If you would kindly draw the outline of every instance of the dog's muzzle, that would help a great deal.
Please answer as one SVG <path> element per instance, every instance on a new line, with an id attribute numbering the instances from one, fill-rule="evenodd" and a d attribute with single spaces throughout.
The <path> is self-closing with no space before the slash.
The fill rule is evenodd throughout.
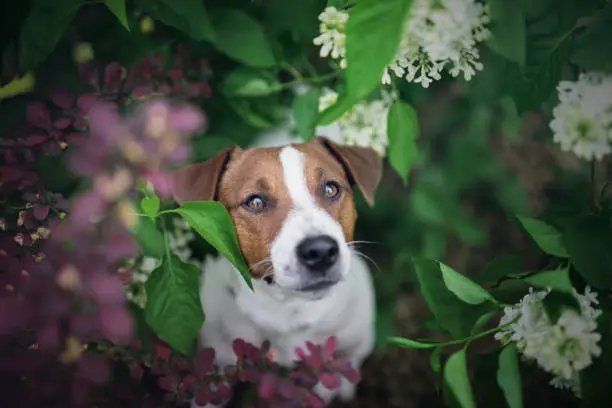
<path id="1" fill-rule="evenodd" d="M 337 242 L 331 237 L 327 235 L 320 235 L 304 239 L 296 248 L 296 254 L 300 264 L 305 266 L 310 272 L 324 274 L 337 262 L 339 255 L 339 247 Z"/>
<path id="2" fill-rule="evenodd" d="M 338 261 L 340 254 L 340 249 L 337 241 L 328 235 L 319 235 L 306 238 L 300 242 L 296 249 L 296 256 L 299 263 L 304 269 L 307 277 L 304 281 L 304 285 L 299 290 L 300 292 L 319 293 L 326 290 L 340 281 L 340 276 L 336 271 L 335 267 Z"/>

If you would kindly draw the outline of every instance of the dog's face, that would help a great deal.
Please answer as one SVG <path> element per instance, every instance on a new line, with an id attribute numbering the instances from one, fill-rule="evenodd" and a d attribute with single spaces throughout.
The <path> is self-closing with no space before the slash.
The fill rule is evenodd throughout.
<path id="1" fill-rule="evenodd" d="M 336 145 L 322 138 L 316 138 L 312 142 L 276 148 L 228 149 L 205 163 L 188 166 L 173 174 L 173 192 L 177 202 L 217 199 L 226 207 L 232 219 L 242 253 L 255 279 L 262 279 L 283 289 L 315 298 L 322 297 L 349 272 L 350 260 L 349 243 L 352 239 L 356 217 L 352 186 L 357 183 L 370 205 L 381 175 L 381 160 L 372 149 Z"/>

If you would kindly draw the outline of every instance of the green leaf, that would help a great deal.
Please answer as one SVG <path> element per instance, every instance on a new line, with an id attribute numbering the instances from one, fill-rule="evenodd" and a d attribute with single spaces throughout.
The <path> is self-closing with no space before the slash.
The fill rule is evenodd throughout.
<path id="1" fill-rule="evenodd" d="M 293 102 L 292 109 L 295 126 L 303 140 L 308 141 L 314 137 L 317 119 L 319 114 L 319 99 L 322 91 L 320 87 L 315 87 L 301 94 L 296 95 Z"/>
<path id="2" fill-rule="evenodd" d="M 161 259 L 165 254 L 165 243 L 163 235 L 151 219 L 143 217 L 138 217 L 138 221 L 132 232 L 143 254 L 152 258 Z"/>
<path id="3" fill-rule="evenodd" d="M 564 226 L 562 241 L 567 249 L 571 261 L 576 269 L 590 286 L 600 289 L 607 289 L 612 287 L 612 251 L 610 248 L 610 242 L 612 242 L 612 231 L 609 220 L 605 217 L 594 215 L 568 220 Z"/>
<path id="4" fill-rule="evenodd" d="M 594 20 L 579 36 L 575 42 L 572 53 L 570 57 L 570 62 L 588 71 L 612 71 L 612 51 L 611 53 L 609 38 L 612 38 L 612 8 L 609 7 L 596 15 Z"/>
<path id="5" fill-rule="evenodd" d="M 283 0 L 266 0 L 263 5 L 266 9 L 265 22 L 266 31 L 272 36 L 276 38 L 286 33 L 291 34 L 291 39 L 302 47 L 306 44 L 311 45 L 312 39 L 319 34 L 319 24 L 318 17 L 324 6 L 324 1 L 320 0 L 303 0 L 294 2 Z"/>
<path id="6" fill-rule="evenodd" d="M 154 220 L 158 213 L 160 206 L 160 198 L 155 195 L 151 195 L 153 196 L 148 196 L 144 197 L 141 201 L 141 208 L 144 213 L 150 218 Z"/>
<path id="7" fill-rule="evenodd" d="M 396 55 L 412 0 L 359 0 L 349 11 L 349 17 L 346 29 L 346 58 L 347 62 L 346 75 L 346 92 L 340 95 L 337 102 L 322 113 L 318 122 L 324 125 L 331 123 L 352 107 L 356 103 L 366 97 L 380 84 L 384 69 Z"/>
<path id="8" fill-rule="evenodd" d="M 416 142 L 419 132 L 419 128 L 417 114 L 413 107 L 406 103 L 401 101 L 395 101 L 388 111 L 387 125 L 389 142 L 388 151 L 388 158 L 391 165 L 406 185 L 410 169 L 418 155 L 418 147 Z"/>
<path id="9" fill-rule="evenodd" d="M 327 7 L 331 7 L 342 8 L 348 4 L 349 2 L 349 0 L 328 0 L 327 3 Z"/>
<path id="10" fill-rule="evenodd" d="M 612 396 L 612 389 L 609 384 L 609 379 L 612 378 L 612 347 L 609 346 L 612 344 L 612 315 L 608 309 L 599 317 L 597 331 L 602 336 L 599 344 L 602 346 L 602 354 L 595 358 L 592 364 L 580 371 L 579 375 L 580 379 L 581 397 L 581 407 L 590 408 L 597 408 L 609 406 Z"/>
<path id="11" fill-rule="evenodd" d="M 254 127 L 260 129 L 267 129 L 273 126 L 273 122 L 260 113 L 254 112 L 253 108 L 249 102 L 249 100 L 243 99 L 231 99 L 227 101 L 227 102 L 245 122 Z"/>
<path id="12" fill-rule="evenodd" d="M 526 48 L 526 26 L 525 17 L 522 8 L 516 5 L 516 3 L 503 0 L 487 0 L 491 22 L 490 30 L 492 34 L 488 42 L 488 46 L 495 52 L 518 65 L 522 70 L 525 66 Z"/>
<path id="13" fill-rule="evenodd" d="M 145 285 L 148 300 L 145 309 L 145 316 L 146 322 L 162 340 L 166 342 L 175 350 L 185 355 L 190 354 L 198 333 L 204 322 L 204 315 L 199 293 L 199 271 L 197 267 L 183 262 L 175 255 L 169 255 L 164 258 L 162 265 L 152 272 Z"/>
<path id="14" fill-rule="evenodd" d="M 429 360 L 431 369 L 436 373 L 440 373 L 442 366 L 441 357 L 442 347 L 437 347 L 431 352 Z"/>
<path id="15" fill-rule="evenodd" d="M 412 0 L 360 0 L 349 11 L 349 17 L 346 28 L 347 94 L 358 100 L 364 98 L 380 84 L 384 69 L 394 58 L 398 50 L 401 37 L 404 31 L 405 24 Z"/>
<path id="16" fill-rule="evenodd" d="M 491 311 L 486 313 L 479 317 L 471 331 L 471 337 L 476 336 L 480 333 L 480 332 L 485 326 L 498 312 L 498 310 L 493 310 Z M 474 339 L 470 338 L 467 340 L 470 341 Z"/>
<path id="17" fill-rule="evenodd" d="M 545 253 L 563 258 L 567 258 L 568 254 L 562 242 L 562 237 L 560 232 L 553 227 L 539 220 L 531 218 L 517 216 L 517 218 L 523 227 L 530 235 L 536 243 Z"/>
<path id="18" fill-rule="evenodd" d="M 523 277 L 522 280 L 526 282 L 531 286 L 544 289 L 548 288 L 569 294 L 573 294 L 573 287 L 569 275 L 569 267 L 565 267 L 554 270 L 548 270 L 542 271 Z"/>
<path id="19" fill-rule="evenodd" d="M 127 17 L 126 6 L 126 0 L 104 0 L 104 2 L 107 7 L 117 18 L 120 23 L 130 32 L 130 29 Z"/>
<path id="20" fill-rule="evenodd" d="M 502 254 L 497 256 L 486 265 L 477 275 L 473 277 L 474 282 L 479 284 L 490 283 L 497 283 L 499 280 L 512 274 L 520 273 L 523 262 L 523 257 L 515 254 Z"/>
<path id="21" fill-rule="evenodd" d="M 227 258 L 237 269 L 243 277 L 248 286 L 253 290 L 249 269 L 243 258 L 237 239 L 234 227 L 231 219 L 225 207 L 221 203 L 213 201 L 207 201 L 205 202 L 185 202 L 180 208 L 170 211 L 178 213 L 211 245 Z"/>
<path id="22" fill-rule="evenodd" d="M 506 84 L 507 90 L 514 100 L 519 114 L 523 114 L 527 110 L 539 108 L 541 104 L 550 98 L 562 77 L 562 70 L 569 58 L 572 46 L 572 35 L 579 18 L 592 12 L 597 6 L 597 1 L 580 2 L 573 0 L 557 0 L 548 11 L 533 21 L 527 28 L 527 44 L 525 68 L 521 69 L 517 64 L 510 65 L 502 81 Z"/>
<path id="23" fill-rule="evenodd" d="M 32 6 L 28 15 L 21 28 L 20 39 L 19 64 L 20 72 L 24 73 L 33 69 L 50 55 L 63 36 L 64 33 L 76 15 L 77 11 L 84 3 L 82 0 L 58 0 L 54 1 L 42 0 L 36 0 Z"/>
<path id="24" fill-rule="evenodd" d="M 479 406 L 484 407 L 493 407 L 506 408 L 507 404 L 503 392 L 499 387 L 495 373 L 499 370 L 499 355 L 502 350 L 496 349 L 495 351 L 487 353 L 476 353 L 474 360 L 474 373 L 472 382 L 475 394 L 479 396 Z"/>
<path id="25" fill-rule="evenodd" d="M 246 67 L 241 67 L 229 73 L 223 82 L 222 87 L 223 93 L 229 97 L 255 97 L 267 95 L 281 91 L 283 88 L 276 75 L 268 71 L 259 70 Z"/>
<path id="26" fill-rule="evenodd" d="M 239 10 L 234 9 L 224 8 L 225 9 L 216 10 L 213 19 L 217 37 L 216 45 L 219 50 L 232 58 L 249 66 L 263 68 L 271 67 L 275 65 L 276 61 L 271 47 L 260 24 L 250 16 Z"/>
<path id="27" fill-rule="evenodd" d="M 460 299 L 466 303 L 473 305 L 481 304 L 487 301 L 497 303 L 496 301 L 489 292 L 463 275 L 457 272 L 450 267 L 440 262 L 439 264 L 443 279 L 446 287 Z"/>
<path id="28" fill-rule="evenodd" d="M 202 0 L 136 0 L 137 6 L 152 17 L 166 25 L 173 27 L 183 32 L 197 41 L 201 41 L 206 40 L 210 42 L 214 42 L 217 36 L 210 21 L 209 16 Z"/>
<path id="29" fill-rule="evenodd" d="M 503 348 L 499 356 L 499 364 L 497 372 L 497 383 L 502 390 L 509 408 L 523 408 L 522 386 L 518 360 L 518 354 L 514 344 L 509 344 Z"/>
<path id="30" fill-rule="evenodd" d="M 464 347 L 449 357 L 444 368 L 444 378 L 445 382 L 462 408 L 476 408 L 476 405 L 470 382 L 470 378 L 467 368 L 466 353 L 466 349 Z"/>
<path id="31" fill-rule="evenodd" d="M 388 341 L 397 345 L 404 348 L 421 349 L 436 348 L 440 346 L 440 342 L 432 342 L 411 340 L 406 338 L 396 337 L 388 337 Z"/>
<path id="32" fill-rule="evenodd" d="M 496 308 L 492 303 L 488 302 L 475 305 L 466 303 L 450 290 L 448 288 L 443 278 L 439 263 L 435 261 L 416 258 L 412 260 L 421 291 L 438 324 L 450 332 L 453 337 L 458 339 L 469 337 L 476 321 L 485 313 Z"/>

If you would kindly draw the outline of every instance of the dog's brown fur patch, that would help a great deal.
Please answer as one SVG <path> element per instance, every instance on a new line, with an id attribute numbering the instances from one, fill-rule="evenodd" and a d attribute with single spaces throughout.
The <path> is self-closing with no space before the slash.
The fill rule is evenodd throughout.
<path id="1" fill-rule="evenodd" d="M 218 199 L 227 208 L 235 227 L 239 244 L 246 261 L 252 268 L 252 276 L 259 279 L 264 273 L 268 265 L 264 264 L 254 268 L 270 255 L 270 248 L 288 214 L 294 205 L 287 189 L 283 175 L 283 170 L 279 156 L 281 148 L 260 148 L 239 151 L 232 154 L 224 174 L 221 179 L 218 191 Z M 292 146 L 305 154 L 305 177 L 309 191 L 320 207 L 328 212 L 342 227 L 346 241 L 352 240 L 356 215 L 355 207 L 349 181 L 340 163 L 316 141 Z M 258 213 L 251 213 L 241 205 L 253 194 L 265 197 L 269 205 L 265 211 Z M 332 201 L 322 196 L 322 187 L 325 181 L 335 180 L 342 188 L 340 199 Z"/>

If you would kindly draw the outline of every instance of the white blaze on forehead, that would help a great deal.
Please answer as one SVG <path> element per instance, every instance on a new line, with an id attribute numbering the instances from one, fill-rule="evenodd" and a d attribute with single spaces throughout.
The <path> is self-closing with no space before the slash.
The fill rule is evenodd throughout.
<path id="1" fill-rule="evenodd" d="M 295 208 L 307 208 L 316 206 L 315 202 L 308 188 L 306 180 L 304 154 L 296 149 L 289 146 L 281 149 L 279 156 L 283 171 L 284 183 L 293 202 Z"/>

